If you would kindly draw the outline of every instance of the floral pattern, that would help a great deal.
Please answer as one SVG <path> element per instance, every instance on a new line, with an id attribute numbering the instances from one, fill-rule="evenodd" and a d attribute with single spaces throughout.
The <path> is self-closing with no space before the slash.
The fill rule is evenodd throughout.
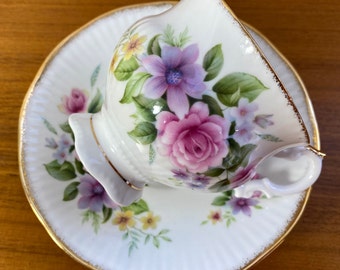
<path id="1" fill-rule="evenodd" d="M 43 123 L 52 136 L 45 138 L 45 147 L 52 151 L 51 156 L 53 160 L 48 163 L 44 164 L 46 171 L 56 180 L 67 183 L 62 196 L 65 203 L 77 199 L 77 206 L 81 213 L 83 223 L 90 223 L 95 233 L 99 232 L 101 224 L 110 224 L 121 234 L 122 240 L 127 242 L 129 257 L 142 244 L 150 244 L 159 249 L 162 242 L 171 242 L 169 229 L 158 229 L 161 222 L 161 216 L 152 211 L 146 201 L 142 199 L 126 207 L 120 207 L 111 200 L 100 183 L 89 174 L 85 170 L 75 151 L 74 144 L 74 137 L 71 129 L 67 122 L 58 125 L 58 130 L 48 119 L 43 119 Z M 161 144 L 164 150 L 161 154 L 167 156 L 172 156 L 173 163 L 177 165 L 172 171 L 174 178 L 195 189 L 205 188 L 209 184 L 210 176 L 206 172 L 207 168 L 219 163 L 230 150 L 225 143 L 231 128 L 226 120 L 217 114 L 211 114 L 207 103 L 198 100 L 190 106 L 186 118 L 181 118 L 173 112 L 165 110 L 159 113 L 155 119 L 155 126 L 159 130 L 157 143 Z M 260 205 L 261 193 L 257 192 L 250 198 L 235 198 L 232 191 L 225 191 L 215 198 L 211 204 L 217 208 L 211 210 L 201 225 L 208 224 L 216 225 L 225 223 L 227 227 L 236 221 L 236 217 L 241 214 L 251 217 L 253 209 L 263 209 Z M 63 96 L 58 107 L 61 113 L 68 115 L 72 113 L 81 111 L 95 113 L 101 109 L 103 99 L 99 88 L 92 98 L 89 98 L 92 91 L 81 90 L 75 88 L 70 90 L 70 95 Z M 208 142 L 208 150 L 200 156 L 192 156 L 196 165 L 188 164 L 181 156 L 180 148 L 184 145 L 193 144 L 201 139 Z M 231 113 L 240 118 L 244 123 L 254 117 L 255 106 L 248 107 L 248 101 L 242 101 L 240 107 Z M 246 167 L 238 168 L 231 182 L 236 182 L 253 172 L 251 163 Z M 254 118 L 263 126 L 272 125 L 269 115 L 259 115 Z M 96 82 L 101 66 L 97 66 L 94 70 L 90 79 L 91 89 L 95 87 Z M 185 138 L 190 131 L 193 137 Z M 214 154 L 208 152 L 215 148 Z M 258 178 L 254 174 L 252 178 Z"/>
<path id="2" fill-rule="evenodd" d="M 80 183 L 77 188 L 81 196 L 78 202 L 78 209 L 88 209 L 94 212 L 100 212 L 104 207 L 109 208 L 116 208 L 118 207 L 109 197 L 100 183 L 89 174 L 85 174 L 84 176 L 80 177 Z"/>
<path id="3" fill-rule="evenodd" d="M 204 173 L 211 167 L 219 166 L 222 162 L 223 158 L 228 154 L 228 148 L 226 143 L 229 127 L 225 119 L 217 115 L 209 115 L 209 108 L 204 102 L 196 102 L 190 109 L 185 118 L 181 119 L 176 115 L 168 111 L 164 111 L 158 114 L 156 118 L 156 126 L 158 133 L 156 141 L 158 145 L 159 153 L 164 156 L 168 156 L 173 164 L 179 169 L 186 170 L 191 173 Z"/>
<path id="4" fill-rule="evenodd" d="M 79 89 L 75 88 L 71 90 L 71 92 L 70 97 L 66 95 L 62 97 L 62 102 L 59 106 L 59 108 L 63 113 L 68 114 L 84 112 L 86 111 L 87 95 L 86 91 L 83 91 Z"/>
<path id="5" fill-rule="evenodd" d="M 119 82 L 125 82 L 125 91 L 119 103 L 135 107 L 135 113 L 131 116 L 135 122 L 134 128 L 127 133 L 139 144 L 149 147 L 149 161 L 151 165 L 159 156 L 167 158 L 172 166 L 173 176 L 169 175 L 168 180 L 178 185 L 186 186 L 196 189 L 208 188 L 212 191 L 220 192 L 229 190 L 256 176 L 251 155 L 260 139 L 271 143 L 280 142 L 279 138 L 264 131 L 270 126 L 274 125 L 271 114 L 258 114 L 258 105 L 255 100 L 265 91 L 269 90 L 258 78 L 248 73 L 236 72 L 228 74 L 220 74 L 225 63 L 221 44 L 215 45 L 202 56 L 198 44 L 191 42 L 188 28 L 176 35 L 174 28 L 168 25 L 163 32 L 150 37 L 140 35 L 135 27 L 124 35 L 117 49 L 110 68 L 113 75 Z M 203 57 L 203 63 L 198 62 Z"/>
<path id="6" fill-rule="evenodd" d="M 196 63 L 199 53 L 198 46 L 194 44 L 187 47 L 182 50 L 178 47 L 166 46 L 162 48 L 161 56 L 152 54 L 141 59 L 141 64 L 151 76 L 146 82 L 144 94 L 148 98 L 154 99 L 161 98 L 166 93 L 167 104 L 168 104 L 170 110 L 174 112 L 178 117 L 183 118 L 189 109 L 189 97 L 200 98 L 206 87 L 203 81 L 205 76 L 205 73 L 202 67 Z"/>
<path id="7" fill-rule="evenodd" d="M 141 58 L 139 65 L 136 56 L 142 53 L 147 38 L 134 33 L 127 37 L 121 48 L 125 54 L 114 56 L 111 67 L 117 79 L 133 84 L 132 90 L 127 88 L 120 102 L 124 104 L 134 104 L 139 115 L 135 129 L 128 134 L 139 143 L 150 146 L 150 152 L 156 148 L 159 155 L 168 157 L 173 166 L 171 181 L 196 189 L 203 189 L 209 186 L 217 191 L 224 186 L 235 187 L 246 178 L 258 178 L 252 162 L 248 162 L 249 155 L 255 147 L 255 140 L 262 139 L 275 142 L 280 139 L 270 134 L 257 134 L 253 132 L 256 125 L 264 129 L 274 124 L 271 114 L 256 114 L 257 105 L 253 100 L 266 88 L 255 78 L 248 74 L 236 74 L 228 75 L 215 84 L 213 89 L 218 98 L 203 93 L 207 88 L 206 82 L 216 78 L 223 63 L 223 56 L 220 45 L 215 46 L 205 56 L 203 66 L 197 64 L 199 51 L 197 45 L 184 46 L 189 40 L 186 29 L 176 40 L 173 29 L 169 26 L 162 35 L 155 36 L 149 43 L 148 55 Z M 158 229 L 162 221 L 161 216 L 153 212 L 146 201 L 142 199 L 125 207 L 118 206 L 109 197 L 101 184 L 85 170 L 75 151 L 73 133 L 67 121 L 56 125 L 43 117 L 44 125 L 50 134 L 45 140 L 45 147 L 50 150 L 52 160 L 43 166 L 52 178 L 66 184 L 62 198 L 64 202 L 77 200 L 77 206 L 81 214 L 83 223 L 90 223 L 97 234 L 103 224 L 110 224 L 121 234 L 122 240 L 127 242 L 129 256 L 142 244 L 151 244 L 157 248 L 164 242 L 171 242 L 169 229 Z M 236 198 L 232 190 L 219 193 L 212 203 L 215 209 L 210 210 L 202 225 L 209 224 L 216 225 L 225 223 L 227 227 L 236 222 L 236 217 L 242 214 L 251 218 L 254 209 L 263 209 L 260 205 L 261 193 L 257 192 L 250 198 Z M 96 86 L 97 79 L 100 69 L 100 64 L 94 70 L 90 78 L 90 91 L 73 87 L 67 95 L 62 96 L 57 109 L 66 116 L 79 112 L 95 113 L 100 111 L 103 101 L 102 91 Z M 242 87 L 229 97 L 220 89 L 220 84 L 228 84 L 229 76 L 240 80 L 241 87 L 244 77 L 251 78 L 260 90 L 252 94 L 252 87 L 248 85 L 247 92 L 242 95 Z M 130 74 L 126 74 L 124 65 L 128 63 L 133 66 L 137 65 Z M 215 187 L 210 184 L 211 178 L 218 176 L 222 179 Z M 148 134 L 139 137 L 140 129 L 146 130 Z M 176 100 L 177 95 L 171 95 L 178 92 L 181 100 Z M 154 156 L 150 154 L 150 163 L 152 164 Z M 160 47 L 161 40 L 166 46 Z M 141 67 L 143 71 L 135 71 Z"/>
<path id="8" fill-rule="evenodd" d="M 234 191 L 230 190 L 222 193 L 217 197 L 213 200 L 212 205 L 218 207 L 217 209 L 211 210 L 207 217 L 207 220 L 202 221 L 201 225 L 212 224 L 212 225 L 221 224 L 225 223 L 226 227 L 230 227 L 231 224 L 237 221 L 236 217 L 239 213 L 251 218 L 253 209 L 258 210 L 262 209 L 262 206 L 260 204 L 260 199 L 265 199 L 265 198 L 260 191 L 254 192 L 251 198 L 234 197 Z"/>
<path id="9" fill-rule="evenodd" d="M 142 242 L 146 245 L 150 243 L 158 249 L 162 242 L 171 242 L 168 229 L 158 229 L 161 217 L 152 211 L 146 201 L 140 200 L 126 207 L 119 206 L 111 200 L 101 184 L 87 172 L 78 158 L 74 145 L 74 135 L 67 121 L 56 126 L 46 119 L 43 119 L 43 123 L 51 135 L 45 139 L 45 147 L 50 149 L 52 161 L 48 162 L 44 166 L 49 175 L 62 183 L 67 183 L 62 196 L 63 201 L 68 202 L 76 199 L 78 208 L 82 212 L 82 219 L 83 223 L 90 222 L 95 233 L 98 233 L 102 224 L 110 224 L 122 235 L 122 239 L 127 242 L 129 256 Z M 68 116 L 72 113 L 81 112 L 95 113 L 99 111 L 103 103 L 102 91 L 96 87 L 97 78 L 100 71 L 100 66 L 97 66 L 94 70 L 90 79 L 91 91 L 82 90 L 78 88 L 71 89 L 70 94 L 62 96 L 58 108 L 60 112 Z M 139 41 L 136 41 L 137 46 Z"/>

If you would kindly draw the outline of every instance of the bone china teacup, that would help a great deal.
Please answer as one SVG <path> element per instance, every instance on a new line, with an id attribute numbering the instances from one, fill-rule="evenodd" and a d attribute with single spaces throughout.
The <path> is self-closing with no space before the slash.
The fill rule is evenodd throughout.
<path id="1" fill-rule="evenodd" d="M 301 117 L 290 96 L 257 46 L 227 5 L 219 0 L 186 0 L 180 2 L 173 8 L 159 16 L 143 19 L 129 29 L 122 37 L 114 52 L 108 75 L 105 102 L 100 112 L 95 114 L 72 114 L 69 120 L 75 136 L 76 151 L 86 170 L 101 183 L 111 198 L 118 204 L 127 205 L 141 198 L 144 186 L 156 182 L 178 188 L 184 188 L 206 192 L 217 192 L 235 189 L 236 196 L 246 197 L 259 190 L 270 196 L 290 194 L 302 191 L 311 186 L 320 174 L 323 155 L 311 146 L 308 133 Z"/>

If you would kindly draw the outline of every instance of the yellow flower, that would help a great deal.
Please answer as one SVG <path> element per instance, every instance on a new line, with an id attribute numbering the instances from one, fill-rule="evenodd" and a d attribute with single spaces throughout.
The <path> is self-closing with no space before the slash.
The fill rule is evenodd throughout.
<path id="1" fill-rule="evenodd" d="M 118 61 L 118 53 L 115 53 L 111 61 L 110 68 L 111 72 L 114 72 L 116 64 Z"/>
<path id="2" fill-rule="evenodd" d="M 142 45 L 146 40 L 146 36 L 141 36 L 140 38 L 138 34 L 135 34 L 131 36 L 127 42 L 123 44 L 122 50 L 124 54 L 124 60 L 126 60 L 130 59 L 132 55 L 141 53 L 143 51 L 143 47 Z"/>
<path id="3" fill-rule="evenodd" d="M 148 214 L 144 217 L 141 218 L 141 222 L 143 223 L 143 227 L 142 225 L 143 230 L 146 230 L 150 228 L 155 229 L 157 225 L 157 223 L 160 219 L 160 217 L 158 216 L 154 216 L 152 212 L 148 212 Z"/>
<path id="4" fill-rule="evenodd" d="M 133 227 L 135 224 L 136 223 L 133 217 L 134 217 L 134 212 L 130 210 L 126 211 L 120 211 L 115 213 L 115 217 L 112 222 L 114 225 L 118 225 L 119 226 L 119 230 L 123 231 L 127 229 L 129 227 Z"/>
<path id="5" fill-rule="evenodd" d="M 211 220 L 212 223 L 215 224 L 218 222 L 221 222 L 222 220 L 222 215 L 220 210 L 216 211 L 211 211 L 209 215 L 208 214 L 208 219 Z"/>

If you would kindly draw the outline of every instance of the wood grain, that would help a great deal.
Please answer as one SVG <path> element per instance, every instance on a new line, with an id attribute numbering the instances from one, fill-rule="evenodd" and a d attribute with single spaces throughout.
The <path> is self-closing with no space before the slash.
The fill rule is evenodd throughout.
<path id="1" fill-rule="evenodd" d="M 296 68 L 306 85 L 315 108 L 321 134 L 322 150 L 327 153 L 322 175 L 314 186 L 308 205 L 301 219 L 283 243 L 268 257 L 256 265 L 253 269 L 305 269 L 309 270 L 322 269 L 340 269 L 340 150 L 339 145 L 340 119 L 340 1 L 336 0 L 315 1 L 311 0 L 242 1 L 230 0 L 227 2 L 238 16 L 258 29 L 274 43 Z M 0 109 L 1 113 L 0 124 L 0 269 L 84 269 L 85 267 L 69 257 L 54 243 L 36 217 L 29 205 L 24 194 L 19 175 L 18 164 L 17 139 L 18 118 L 22 101 L 28 88 L 41 64 L 50 51 L 66 36 L 90 20 L 103 13 L 122 6 L 153 1 L 125 0 L 2 0 L 0 4 Z"/>

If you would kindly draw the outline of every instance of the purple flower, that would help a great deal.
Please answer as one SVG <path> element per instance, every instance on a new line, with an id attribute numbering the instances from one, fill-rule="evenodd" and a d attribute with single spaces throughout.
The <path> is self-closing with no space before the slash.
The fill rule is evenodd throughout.
<path id="1" fill-rule="evenodd" d="M 184 180 L 188 180 L 190 177 L 190 175 L 186 172 L 182 170 L 172 170 L 173 174 L 174 172 L 174 177 L 178 179 Z"/>
<path id="2" fill-rule="evenodd" d="M 235 215 L 239 213 L 240 211 L 244 214 L 250 217 L 251 215 L 251 208 L 249 207 L 257 205 L 259 202 L 259 201 L 253 198 L 241 198 L 233 197 L 232 199 L 228 201 L 228 204 L 231 206 L 233 214 Z"/>
<path id="3" fill-rule="evenodd" d="M 59 149 L 68 149 L 72 144 L 72 142 L 66 134 L 62 134 L 59 141 Z"/>
<path id="4" fill-rule="evenodd" d="M 61 111 L 66 114 L 78 113 L 79 112 L 84 112 L 86 109 L 87 96 L 86 96 L 84 91 L 83 91 L 79 89 L 75 88 L 71 90 L 71 92 L 70 97 L 66 95 L 62 97 L 62 102 L 63 103 L 58 106 Z"/>
<path id="5" fill-rule="evenodd" d="M 274 122 L 269 119 L 271 119 L 273 115 L 268 115 L 260 114 L 262 115 L 257 115 L 254 120 L 254 123 L 264 129 L 268 127 L 269 126 L 274 125 Z"/>
<path id="6" fill-rule="evenodd" d="M 72 144 L 71 140 L 70 140 L 66 134 L 62 134 L 57 144 L 54 139 L 49 140 L 50 145 L 46 145 L 51 148 L 57 149 L 57 150 L 52 156 L 57 160 L 59 164 L 61 164 L 66 160 L 69 153 L 69 149 Z"/>
<path id="7" fill-rule="evenodd" d="M 165 46 L 162 50 L 162 56 L 152 55 L 148 56 L 141 60 L 143 66 L 152 76 L 145 85 L 145 96 L 154 99 L 160 98 L 166 92 L 168 105 L 171 111 L 173 111 L 179 118 L 183 118 L 189 109 L 189 103 L 187 95 L 196 98 L 200 98 L 206 87 L 203 81 L 205 76 L 205 71 L 201 66 L 195 63 L 199 54 L 198 46 L 194 44 L 185 48 L 183 51 L 177 47 Z"/>
<path id="8" fill-rule="evenodd" d="M 172 170 L 173 174 L 174 172 L 174 177 L 178 179 L 183 180 L 184 183 L 190 187 L 194 189 L 201 189 L 205 187 L 209 184 L 210 179 L 209 177 L 202 174 L 196 174 L 188 173 L 182 170 Z"/>
<path id="9" fill-rule="evenodd" d="M 118 207 L 109 197 L 101 184 L 94 178 L 90 175 L 87 174 L 80 178 L 80 183 L 78 187 L 79 192 L 81 196 L 78 202 L 78 208 L 82 209 L 86 209 L 88 208 L 93 211 L 97 212 L 101 211 L 104 205 L 109 208 L 113 208 Z"/>
<path id="10" fill-rule="evenodd" d="M 194 189 L 202 189 L 206 187 L 209 183 L 210 181 L 210 177 L 204 175 L 196 174 L 187 184 L 188 186 Z"/>
<path id="11" fill-rule="evenodd" d="M 244 122 L 240 125 L 237 123 L 236 127 L 235 132 L 233 135 L 233 137 L 240 145 L 244 145 L 251 142 L 254 138 L 254 134 L 255 135 L 253 131 L 254 129 L 254 125 L 250 122 Z"/>
<path id="12" fill-rule="evenodd" d="M 254 103 L 249 103 L 248 99 L 244 98 L 241 98 L 238 103 L 238 106 L 230 109 L 230 116 L 234 117 L 236 122 L 240 125 L 246 122 L 250 122 L 253 121 L 254 117 L 254 112 L 258 109 L 258 105 Z"/>
<path id="13" fill-rule="evenodd" d="M 230 125 L 223 117 L 216 115 L 209 115 L 209 109 L 207 105 L 201 102 L 197 102 L 191 107 L 189 112 L 184 119 L 180 119 L 175 115 L 170 112 L 164 111 L 157 115 L 156 127 L 158 130 L 157 142 L 158 151 L 161 155 L 169 157 L 173 165 L 180 169 L 186 170 L 192 173 L 204 173 L 209 167 L 213 167 L 221 165 L 223 158 L 228 154 L 229 150 L 226 139 L 227 139 Z"/>
<path id="14" fill-rule="evenodd" d="M 59 147 L 56 152 L 52 154 L 52 157 L 56 159 L 57 160 L 59 164 L 63 164 L 66 160 L 68 155 L 68 150 L 65 148 L 61 148 Z"/>

